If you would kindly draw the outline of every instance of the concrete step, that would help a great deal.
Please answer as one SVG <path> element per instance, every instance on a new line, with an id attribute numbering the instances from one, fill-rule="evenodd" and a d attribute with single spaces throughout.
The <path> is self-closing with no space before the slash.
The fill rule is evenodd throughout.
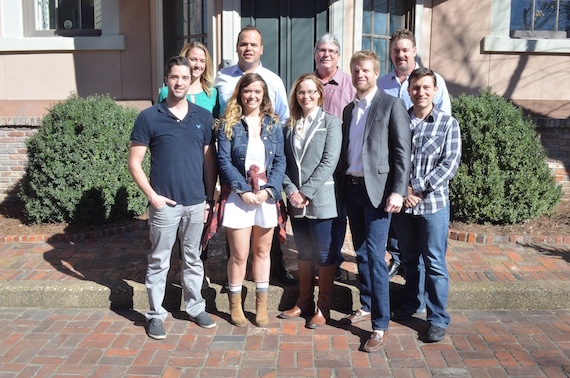
<path id="1" fill-rule="evenodd" d="M 0 282 L 0 307 L 73 308 L 102 308 L 148 310 L 148 300 L 146 288 L 142 283 L 122 280 L 100 284 L 89 281 L 40 281 L 8 281 Z M 523 282 L 450 282 L 448 310 L 489 310 L 566 309 L 570 308 L 570 282 L 532 281 Z M 342 282 L 335 281 L 333 300 L 333 309 L 346 313 L 360 307 L 358 284 L 354 279 Z M 298 294 L 297 285 L 273 285 L 269 287 L 268 311 L 278 311 L 288 309 L 294 305 Z M 218 283 L 212 283 L 201 291 L 207 302 L 207 309 L 212 312 L 229 312 L 226 290 Z M 183 309 L 182 288 L 178 282 L 168 282 L 164 305 L 169 310 Z M 255 312 L 255 287 L 252 281 L 244 281 L 244 310 Z M 392 305 L 396 305 L 399 293 L 403 286 L 399 283 L 390 282 L 390 290 Z M 315 299 L 319 290 L 315 289 Z"/>

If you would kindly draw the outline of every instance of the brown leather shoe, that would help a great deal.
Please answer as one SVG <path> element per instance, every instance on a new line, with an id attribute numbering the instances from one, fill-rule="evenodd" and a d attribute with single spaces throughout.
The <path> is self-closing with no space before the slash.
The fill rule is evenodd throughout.
<path id="1" fill-rule="evenodd" d="M 363 347 L 363 351 L 370 353 L 377 351 L 383 347 L 386 342 L 386 338 L 388 334 L 388 330 L 384 331 L 374 330 L 370 337 Z"/>
<path id="2" fill-rule="evenodd" d="M 346 325 L 355 324 L 363 321 L 370 320 L 371 320 L 371 314 L 369 313 L 365 313 L 360 309 L 351 314 L 343 318 L 339 321 L 343 324 L 348 324 Z"/>

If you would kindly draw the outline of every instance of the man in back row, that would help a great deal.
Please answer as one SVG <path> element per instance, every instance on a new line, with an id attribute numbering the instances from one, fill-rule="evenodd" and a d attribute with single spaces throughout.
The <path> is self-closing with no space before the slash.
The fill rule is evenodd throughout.
<path id="1" fill-rule="evenodd" d="M 342 119 L 342 114 L 343 110 L 354 98 L 356 94 L 356 90 L 353 86 L 351 76 L 343 72 L 338 65 L 340 54 L 340 45 L 336 35 L 326 33 L 315 44 L 314 57 L 316 68 L 315 74 L 323 84 L 324 88 L 324 95 L 323 110 Z M 346 210 L 338 195 L 337 196 L 338 217 L 333 220 L 332 231 L 331 250 L 335 252 L 337 257 L 337 270 L 335 276 L 337 280 L 342 278 L 342 271 L 340 266 L 344 259 L 341 251 L 344 243 L 347 226 Z"/>
<path id="2" fill-rule="evenodd" d="M 240 78 L 247 73 L 256 73 L 260 75 L 266 83 L 268 89 L 268 93 L 275 112 L 278 116 L 281 123 L 285 123 L 289 117 L 288 101 L 286 91 L 283 82 L 279 76 L 262 66 L 260 59 L 263 52 L 263 46 L 261 33 L 255 26 L 246 26 L 239 32 L 236 47 L 236 51 L 238 55 L 238 63 L 232 66 L 223 68 L 219 71 L 215 80 L 215 85 L 218 91 L 220 110 L 220 114 L 224 113 L 227 102 L 231 97 Z M 283 264 L 283 253 L 280 245 L 278 229 L 275 229 L 271 252 L 271 276 L 281 282 L 289 284 L 293 284 L 297 281 L 285 268 Z M 227 247 L 228 254 L 229 256 L 229 247 Z"/>

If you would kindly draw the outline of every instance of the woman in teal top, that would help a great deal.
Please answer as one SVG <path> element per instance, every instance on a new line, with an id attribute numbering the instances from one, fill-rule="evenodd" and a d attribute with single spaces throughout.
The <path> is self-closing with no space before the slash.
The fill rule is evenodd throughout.
<path id="1" fill-rule="evenodd" d="M 184 56 L 189 61 L 191 69 L 191 81 L 187 96 L 188 100 L 193 103 L 206 109 L 214 114 L 214 109 L 216 106 L 217 92 L 213 85 L 213 71 L 211 58 L 207 49 L 201 42 L 190 42 L 183 47 L 179 56 Z M 168 88 L 165 86 L 161 88 L 157 102 L 162 102 L 167 98 Z"/>

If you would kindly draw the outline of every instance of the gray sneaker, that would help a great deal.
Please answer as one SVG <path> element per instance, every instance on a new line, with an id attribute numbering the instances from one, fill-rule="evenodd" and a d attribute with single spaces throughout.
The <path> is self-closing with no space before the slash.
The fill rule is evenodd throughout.
<path id="1" fill-rule="evenodd" d="M 203 311 L 195 317 L 190 316 L 190 319 L 196 323 L 198 325 L 203 328 L 208 329 L 215 327 L 216 325 L 215 321 L 209 316 L 209 314 L 204 311 Z"/>
<path id="2" fill-rule="evenodd" d="M 153 318 L 149 320 L 148 325 L 148 330 L 147 332 L 149 337 L 150 337 L 157 340 L 161 340 L 166 338 L 166 332 L 163 325 L 163 321 L 157 318 Z"/>

